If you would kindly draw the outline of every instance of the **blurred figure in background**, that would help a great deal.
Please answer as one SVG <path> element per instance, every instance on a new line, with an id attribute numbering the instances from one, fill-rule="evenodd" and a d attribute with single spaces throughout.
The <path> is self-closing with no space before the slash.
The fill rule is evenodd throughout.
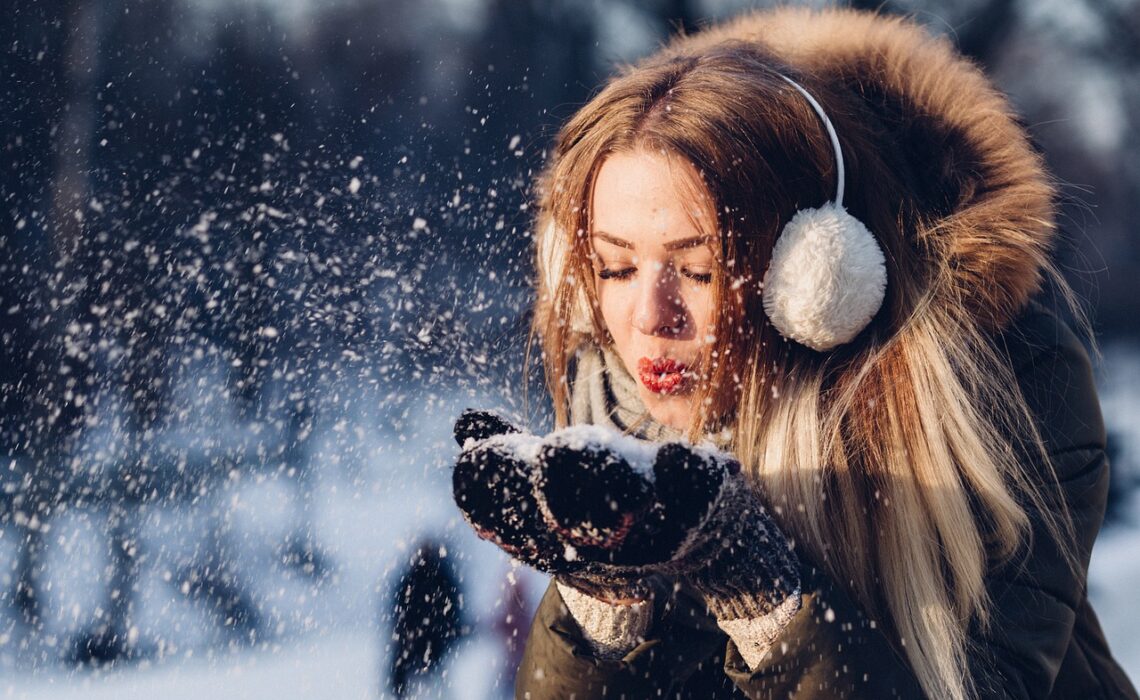
<path id="1" fill-rule="evenodd" d="M 393 591 L 390 607 L 394 612 L 388 669 L 388 687 L 395 696 L 401 698 L 407 695 L 415 678 L 436 673 L 441 663 L 464 632 L 462 617 L 462 602 L 459 581 L 453 565 L 446 557 L 446 548 L 438 542 L 427 540 L 418 547 Z"/>

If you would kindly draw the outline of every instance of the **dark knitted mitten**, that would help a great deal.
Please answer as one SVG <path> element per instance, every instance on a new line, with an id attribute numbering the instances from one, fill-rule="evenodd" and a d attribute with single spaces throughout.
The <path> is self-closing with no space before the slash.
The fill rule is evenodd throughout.
<path id="1" fill-rule="evenodd" d="M 596 560 L 609 554 L 595 547 L 590 558 L 582 557 L 579 547 L 570 544 L 551 529 L 550 522 L 540 511 L 534 488 L 542 439 L 519 429 L 499 415 L 485 411 L 466 410 L 455 424 L 455 438 L 462 448 L 453 472 L 453 496 L 465 518 L 480 538 L 490 541 L 524 564 L 554 576 L 564 584 L 603 600 L 614 600 L 645 597 L 648 592 L 638 572 L 599 567 Z M 642 500 L 648 502 L 648 493 L 641 481 L 619 482 L 592 486 L 625 502 L 634 500 L 626 488 L 642 488 Z"/>
<path id="2" fill-rule="evenodd" d="M 765 616 L 779 606 L 788 615 L 799 606 L 798 562 L 787 541 L 747 483 L 734 459 L 715 450 L 678 443 L 659 445 L 637 441 L 599 428 L 579 426 L 554 433 L 547 438 L 540 451 L 541 470 L 532 479 L 537 487 L 538 506 L 553 532 L 576 549 L 575 557 L 593 562 L 595 570 L 620 572 L 627 576 L 659 573 L 687 579 L 704 597 L 711 611 L 722 621 Z"/>
<path id="3" fill-rule="evenodd" d="M 677 504 L 688 499 L 686 485 L 694 479 L 693 473 L 719 473 L 723 481 L 703 521 L 694 527 L 671 560 L 669 568 L 686 577 L 703 596 L 711 611 L 720 621 L 765 616 L 779 606 L 798 608 L 800 595 L 799 563 L 786 537 L 758 499 L 734 460 L 711 454 L 700 454 L 681 444 L 671 443 L 661 448 L 656 466 L 657 481 L 665 492 L 659 497 Z"/>

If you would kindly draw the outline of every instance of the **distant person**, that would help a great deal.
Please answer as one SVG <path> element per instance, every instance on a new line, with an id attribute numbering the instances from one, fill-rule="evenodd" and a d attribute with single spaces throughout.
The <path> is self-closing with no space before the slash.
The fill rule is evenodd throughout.
<path id="1" fill-rule="evenodd" d="M 388 668 L 389 689 L 397 697 L 405 697 L 416 677 L 426 677 L 439 672 L 441 662 L 448 654 L 462 633 L 462 599 L 458 578 L 450 560 L 444 557 L 439 543 L 429 541 L 420 545 L 409 561 L 409 565 L 398 581 L 391 600 L 394 613 Z"/>
<path id="2" fill-rule="evenodd" d="M 1054 183 L 1008 103 L 975 65 L 909 20 L 853 11 L 786 9 L 759 12 L 677 40 L 610 80 L 561 130 L 539 184 L 535 331 L 560 427 L 548 437 L 528 435 L 495 414 L 468 411 L 455 426 L 462 449 L 454 474 L 455 500 L 479 535 L 554 579 L 534 619 L 515 687 L 519 698 L 1137 698 L 1109 650 L 1087 596 L 1087 564 L 1103 516 L 1109 477 L 1102 420 L 1086 351 L 1052 306 L 1056 298 L 1083 319 L 1051 256 L 1056 240 Z"/>

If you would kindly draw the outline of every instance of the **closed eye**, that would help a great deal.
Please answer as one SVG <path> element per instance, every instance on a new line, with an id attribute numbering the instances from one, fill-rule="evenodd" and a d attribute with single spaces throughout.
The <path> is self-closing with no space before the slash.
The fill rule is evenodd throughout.
<path id="1" fill-rule="evenodd" d="M 689 279 L 701 284 L 709 284 L 712 280 L 712 273 L 685 269 L 682 269 L 682 274 Z"/>
<path id="2" fill-rule="evenodd" d="M 629 268 L 611 269 L 601 269 L 597 272 L 599 279 L 606 280 L 625 280 L 631 278 L 636 271 L 636 268 L 628 267 Z"/>
<path id="3" fill-rule="evenodd" d="M 628 267 L 615 269 L 603 268 L 597 272 L 599 279 L 606 280 L 626 280 L 632 278 L 636 271 L 636 267 Z M 681 274 L 687 278 L 702 285 L 711 283 L 712 279 L 712 273 L 682 268 Z"/>

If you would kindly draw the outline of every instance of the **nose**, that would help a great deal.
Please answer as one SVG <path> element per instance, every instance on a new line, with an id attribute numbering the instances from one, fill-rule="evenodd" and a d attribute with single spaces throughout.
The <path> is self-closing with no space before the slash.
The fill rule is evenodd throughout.
<path id="1" fill-rule="evenodd" d="M 683 332 L 687 324 L 688 313 L 680 294 L 678 275 L 672 265 L 650 264 L 650 271 L 642 277 L 636 300 L 632 324 L 637 330 L 647 335 L 662 335 L 675 336 Z"/>

